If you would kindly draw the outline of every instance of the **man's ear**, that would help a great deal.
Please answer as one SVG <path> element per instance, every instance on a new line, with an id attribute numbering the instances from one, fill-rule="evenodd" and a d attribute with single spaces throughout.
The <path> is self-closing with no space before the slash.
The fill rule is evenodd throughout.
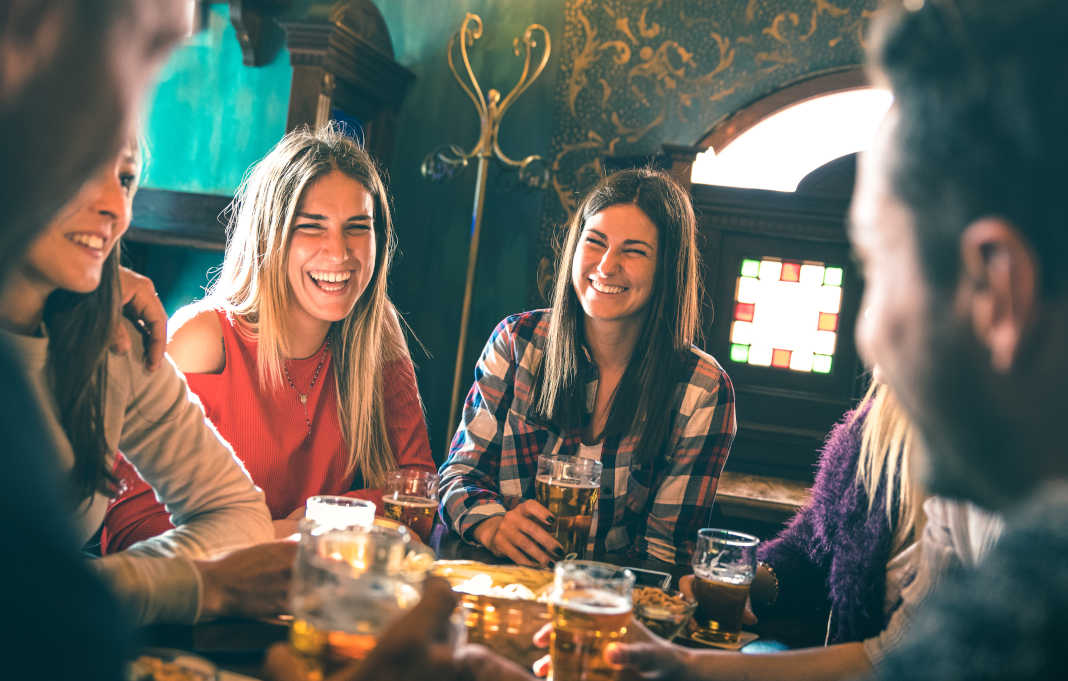
<path id="1" fill-rule="evenodd" d="M 983 218 L 972 223 L 964 230 L 960 242 L 963 279 L 960 284 L 963 295 L 961 299 L 965 313 L 970 315 L 977 338 L 988 348 L 995 370 L 1008 371 L 1013 366 L 1022 336 L 1035 317 L 1037 304 L 1036 289 L 1039 275 L 1037 260 L 1033 251 L 1013 224 L 1001 218 Z"/>

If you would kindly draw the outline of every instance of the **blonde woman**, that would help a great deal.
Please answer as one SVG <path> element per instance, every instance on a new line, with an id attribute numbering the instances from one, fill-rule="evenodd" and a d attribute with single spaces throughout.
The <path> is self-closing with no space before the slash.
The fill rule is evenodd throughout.
<path id="1" fill-rule="evenodd" d="M 167 349 L 203 403 L 209 417 L 244 462 L 254 481 L 263 489 L 274 520 L 300 516 L 306 498 L 316 494 L 350 494 L 379 502 L 387 472 L 408 465 L 434 470 L 414 371 L 398 318 L 385 290 L 394 237 L 386 188 L 372 159 L 359 145 L 332 125 L 317 131 L 292 131 L 250 172 L 238 193 L 222 270 L 205 299 L 177 313 Z M 134 477 L 130 490 L 109 511 L 107 550 L 118 548 L 165 528 L 167 518 Z M 275 523 L 280 533 L 291 530 L 293 522 Z"/>
<path id="2" fill-rule="evenodd" d="M 890 390 L 876 379 L 857 409 L 848 415 L 829 433 L 809 502 L 779 535 L 757 550 L 760 561 L 751 593 L 753 610 L 763 621 L 786 618 L 796 630 L 816 637 L 790 643 L 825 645 L 778 653 L 751 655 L 707 651 L 697 652 L 659 642 L 626 645 L 614 652 L 615 662 L 642 670 L 647 678 L 746 679 L 777 681 L 856 678 L 869 672 L 900 639 L 916 607 L 927 594 L 937 569 L 921 560 L 925 494 L 913 479 L 917 448 L 913 430 Z"/>

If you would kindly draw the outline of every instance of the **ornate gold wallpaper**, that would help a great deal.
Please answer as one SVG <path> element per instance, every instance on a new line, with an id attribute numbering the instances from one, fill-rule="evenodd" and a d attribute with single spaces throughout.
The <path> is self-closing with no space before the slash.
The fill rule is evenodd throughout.
<path id="1" fill-rule="evenodd" d="M 654 154 L 662 143 L 695 144 L 714 123 L 733 111 L 794 81 L 824 70 L 863 63 L 864 36 L 878 0 L 565 0 L 565 29 L 555 57 L 558 70 L 554 100 L 554 133 L 548 158 L 553 175 L 540 242 L 545 245 L 573 207 L 581 193 L 599 178 L 599 157 Z"/>

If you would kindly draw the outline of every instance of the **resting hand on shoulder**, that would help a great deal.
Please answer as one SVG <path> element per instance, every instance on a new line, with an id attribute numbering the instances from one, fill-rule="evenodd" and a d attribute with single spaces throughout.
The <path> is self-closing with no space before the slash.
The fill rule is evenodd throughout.
<path id="1" fill-rule="evenodd" d="M 490 518 L 477 525 L 473 531 L 474 539 L 497 555 L 506 557 L 517 564 L 531 566 L 545 566 L 552 560 L 563 558 L 563 548 L 548 531 L 551 518 L 551 513 L 537 501 L 530 499 L 524 501 L 502 515 Z"/>
<path id="2" fill-rule="evenodd" d="M 144 341 L 144 363 L 149 370 L 154 370 L 159 367 L 166 348 L 166 337 L 167 315 L 150 278 L 121 266 L 119 271 L 121 302 L 125 317 L 134 323 L 141 331 Z M 127 354 L 132 348 L 132 342 L 124 325 L 121 321 L 113 328 L 112 336 L 111 351 L 117 354 Z"/>

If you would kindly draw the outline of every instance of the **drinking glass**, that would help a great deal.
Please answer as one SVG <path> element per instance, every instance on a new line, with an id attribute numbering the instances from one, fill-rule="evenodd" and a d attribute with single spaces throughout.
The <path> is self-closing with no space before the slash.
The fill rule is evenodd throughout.
<path id="1" fill-rule="evenodd" d="M 291 591 L 291 610 L 294 618 L 290 631 L 290 641 L 295 650 L 304 656 L 316 671 L 312 676 L 321 676 L 324 666 L 364 657 L 374 646 L 384 629 L 419 600 L 423 583 L 433 561 L 433 553 L 413 539 L 407 529 L 376 526 L 331 527 L 306 517 L 300 524 L 301 533 Z"/>
<path id="2" fill-rule="evenodd" d="M 401 523 L 415 532 L 424 543 L 429 543 L 430 536 L 438 506 L 438 477 L 435 472 L 418 469 L 400 469 L 390 473 L 387 479 L 383 499 L 385 516 Z"/>
<path id="3" fill-rule="evenodd" d="M 634 575 L 628 570 L 612 565 L 590 561 L 568 560 L 556 564 L 554 585 L 550 597 L 550 610 L 553 627 L 550 644 L 553 681 L 610 681 L 618 676 L 618 670 L 604 659 L 604 650 L 609 643 L 620 640 L 625 634 L 631 617 Z"/>
<path id="4" fill-rule="evenodd" d="M 373 524 L 376 510 L 375 504 L 370 501 L 342 496 L 329 495 L 310 496 L 306 502 L 305 518 L 309 519 L 320 525 L 341 529 L 354 526 L 369 527 Z"/>
<path id="5" fill-rule="evenodd" d="M 535 482 L 535 499 L 552 514 L 553 520 L 548 530 L 561 545 L 566 558 L 584 558 L 593 519 L 594 510 L 598 498 L 603 467 L 601 461 L 577 456 L 549 456 L 543 455 L 538 457 L 538 467 Z"/>
<path id="6" fill-rule="evenodd" d="M 756 570 L 756 548 L 760 539 L 750 535 L 723 529 L 707 528 L 698 531 L 697 545 L 692 562 L 695 576 L 694 583 L 694 594 L 698 604 L 695 617 L 698 628 L 693 637 L 704 642 L 719 643 L 736 643 L 740 634 L 742 616 Z"/>

